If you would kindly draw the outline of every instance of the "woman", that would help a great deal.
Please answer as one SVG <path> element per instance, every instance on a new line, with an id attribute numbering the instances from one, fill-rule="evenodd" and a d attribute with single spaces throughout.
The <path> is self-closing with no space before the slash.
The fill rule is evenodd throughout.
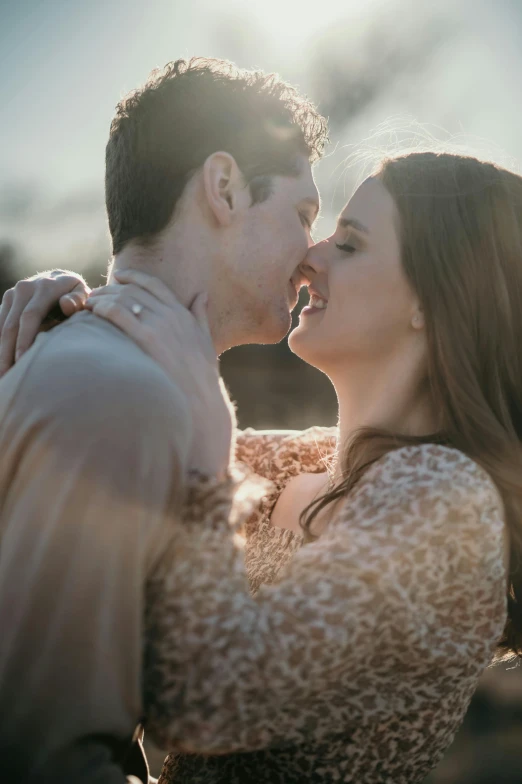
<path id="1" fill-rule="evenodd" d="M 208 745 L 206 719 L 197 708 L 205 702 L 205 677 L 187 684 L 184 700 L 193 706 L 194 749 L 234 752 L 222 756 L 172 755 L 166 762 L 160 782 L 420 782 L 438 762 L 458 729 L 480 676 L 495 656 L 522 655 L 522 577 L 517 567 L 522 553 L 522 370 L 519 352 L 522 335 L 522 178 L 474 158 L 418 153 L 384 161 L 344 208 L 334 235 L 311 249 L 302 270 L 310 282 L 311 303 L 288 341 L 293 351 L 331 377 L 339 399 L 339 431 L 315 428 L 300 434 L 243 432 L 238 439 L 238 460 L 273 483 L 273 491 L 245 525 L 246 564 L 255 598 L 248 598 L 240 566 L 227 562 L 233 587 L 231 631 L 224 629 L 222 646 L 203 659 L 210 672 L 222 667 L 223 685 L 214 696 L 220 705 L 230 704 L 230 722 L 211 731 L 220 741 Z M 166 290 L 154 306 L 147 277 L 130 272 L 118 278 L 129 285 L 94 291 L 86 306 L 125 330 L 169 371 L 183 349 L 183 335 L 169 341 L 172 351 L 166 357 L 164 336 L 178 305 Z M 173 692 L 168 666 L 180 667 L 169 646 L 168 626 L 183 609 L 183 583 L 160 571 L 150 592 L 149 636 L 159 663 L 155 688 L 165 696 L 147 707 L 157 730 Z M 209 536 L 200 550 L 199 619 L 211 619 L 218 602 L 211 587 L 222 567 L 220 545 Z M 194 523 L 204 515 L 219 527 L 224 485 L 218 481 L 193 513 Z M 151 338 L 151 322 L 128 317 L 136 303 L 155 313 L 158 340 Z M 266 681 L 266 701 L 250 712 L 249 686 Z M 185 661 L 201 653 L 201 633 L 194 628 L 194 650 L 184 650 Z M 165 720 L 164 743 L 176 748 L 176 738 Z M 189 329 L 205 330 L 201 320 Z"/>

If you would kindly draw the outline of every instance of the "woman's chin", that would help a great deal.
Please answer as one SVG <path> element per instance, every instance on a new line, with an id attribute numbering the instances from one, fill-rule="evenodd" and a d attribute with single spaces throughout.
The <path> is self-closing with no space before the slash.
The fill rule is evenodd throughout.
<path id="1" fill-rule="evenodd" d="M 297 356 L 309 364 L 319 367 L 318 361 L 320 361 L 321 351 L 321 344 L 320 340 L 315 339 L 311 331 L 299 324 L 290 334 L 288 338 L 288 345 L 291 351 Z"/>

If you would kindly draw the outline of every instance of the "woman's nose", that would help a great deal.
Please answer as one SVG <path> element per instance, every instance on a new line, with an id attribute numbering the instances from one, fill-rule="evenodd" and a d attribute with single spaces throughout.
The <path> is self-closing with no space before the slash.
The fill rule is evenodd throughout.
<path id="1" fill-rule="evenodd" d="M 307 277 L 313 275 L 326 274 L 327 270 L 327 251 L 328 249 L 327 242 L 324 240 L 310 247 L 307 254 L 300 266 L 302 273 Z"/>

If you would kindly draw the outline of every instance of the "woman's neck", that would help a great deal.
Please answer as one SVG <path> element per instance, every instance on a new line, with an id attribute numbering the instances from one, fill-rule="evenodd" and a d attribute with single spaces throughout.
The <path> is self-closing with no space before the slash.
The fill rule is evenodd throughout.
<path id="1" fill-rule="evenodd" d="M 402 357 L 389 362 L 381 361 L 378 367 L 369 363 L 331 377 L 337 394 L 339 407 L 339 434 L 341 450 L 348 444 L 357 430 L 366 427 L 383 429 L 400 435 L 421 436 L 436 432 L 438 424 L 425 375 L 420 373 L 418 364 L 413 361 L 411 357 Z M 340 466 L 336 466 L 335 474 L 339 477 L 341 470 Z"/>

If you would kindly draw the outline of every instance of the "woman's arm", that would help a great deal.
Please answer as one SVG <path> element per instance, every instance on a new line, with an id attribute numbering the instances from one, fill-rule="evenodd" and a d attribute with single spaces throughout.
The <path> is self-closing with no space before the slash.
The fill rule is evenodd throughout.
<path id="1" fill-rule="evenodd" d="M 235 459 L 244 464 L 252 471 L 267 479 L 274 480 L 280 476 L 283 470 L 287 471 L 289 465 L 295 466 L 295 473 L 312 472 L 326 469 L 326 464 L 332 457 L 335 451 L 338 432 L 336 427 L 315 427 L 303 431 L 293 430 L 257 430 L 250 428 L 237 433 Z"/>
<path id="2" fill-rule="evenodd" d="M 256 750 L 277 743 L 307 741 L 309 711 L 333 694 L 343 694 L 342 708 L 325 713 L 321 725 L 332 721 L 331 732 L 339 731 L 340 715 L 345 725 L 362 718 L 383 719 L 408 709 L 408 689 L 414 677 L 423 679 L 433 667 L 458 667 L 478 656 L 486 667 L 504 623 L 503 510 L 496 489 L 482 470 L 459 452 L 429 445 L 393 451 L 371 468 L 318 541 L 299 550 L 279 582 L 250 597 L 241 558 L 227 534 L 233 490 L 229 484 L 193 484 L 185 509 L 183 531 L 174 543 L 176 564 L 166 562 L 149 587 L 145 696 L 148 732 L 162 747 L 209 753 Z"/>
<path id="3" fill-rule="evenodd" d="M 387 718 L 411 710 L 418 692 L 441 666 L 462 674 L 487 665 L 502 630 L 506 610 L 502 506 L 491 480 L 472 462 L 456 451 L 428 445 L 400 450 L 386 456 L 367 472 L 319 540 L 297 552 L 277 586 L 263 588 L 254 599 L 249 592 L 241 552 L 235 547 L 230 525 L 235 516 L 232 500 L 240 505 L 256 495 L 243 486 L 214 480 L 190 482 L 180 526 L 147 589 L 144 694 L 148 731 L 160 746 L 211 753 L 256 750 L 275 743 L 306 742 L 321 713 L 321 728 L 331 732 L 346 731 L 352 721 Z M 115 277 L 126 285 L 104 287 L 87 305 L 124 331 L 172 376 L 188 376 L 187 401 L 199 390 L 206 400 L 209 332 L 203 305 L 190 315 L 158 279 L 130 270 Z M 216 415 L 204 404 L 192 418 L 202 429 L 197 441 L 203 451 L 216 441 Z"/>

